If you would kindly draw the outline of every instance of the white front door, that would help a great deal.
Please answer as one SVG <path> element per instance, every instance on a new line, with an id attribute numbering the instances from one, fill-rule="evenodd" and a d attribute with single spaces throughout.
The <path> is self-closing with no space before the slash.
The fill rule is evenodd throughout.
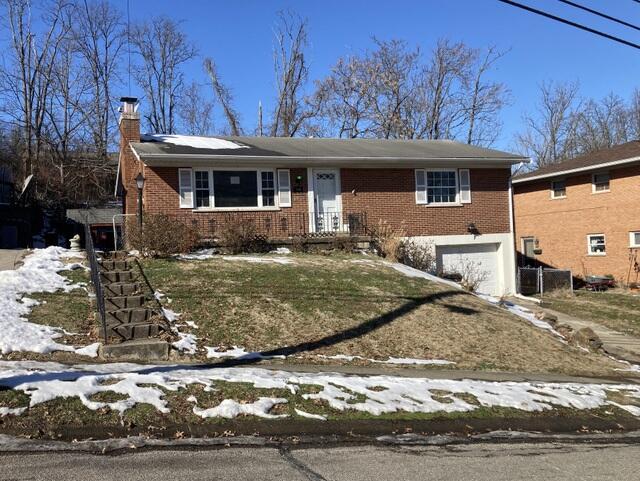
<path id="1" fill-rule="evenodd" d="M 341 226 L 338 198 L 339 189 L 338 184 L 338 171 L 334 169 L 329 169 L 315 170 L 313 171 L 314 189 L 314 198 L 315 206 L 314 210 L 315 220 L 315 228 L 316 232 L 327 232 L 339 230 Z"/>

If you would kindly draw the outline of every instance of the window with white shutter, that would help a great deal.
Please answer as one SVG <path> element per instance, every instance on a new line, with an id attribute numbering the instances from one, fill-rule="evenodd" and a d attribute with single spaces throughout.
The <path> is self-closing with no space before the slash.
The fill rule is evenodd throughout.
<path id="1" fill-rule="evenodd" d="M 179 169 L 179 184 L 180 204 L 180 208 L 193 208 L 193 195 L 192 174 L 192 170 L 187 168 Z"/>
<path id="2" fill-rule="evenodd" d="M 416 189 L 416 204 L 427 204 L 426 184 L 425 175 L 425 171 L 419 169 L 415 171 Z"/>
<path id="3" fill-rule="evenodd" d="M 460 203 L 471 203 L 470 173 L 469 169 L 459 169 Z"/>
<path id="4" fill-rule="evenodd" d="M 278 185 L 279 207 L 291 207 L 291 194 L 290 175 L 290 171 L 287 169 L 280 169 L 277 171 L 278 179 Z"/>

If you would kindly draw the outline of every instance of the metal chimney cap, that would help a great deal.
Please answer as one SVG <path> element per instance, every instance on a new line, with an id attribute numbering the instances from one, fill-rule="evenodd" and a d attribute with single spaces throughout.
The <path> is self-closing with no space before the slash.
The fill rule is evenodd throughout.
<path id="1" fill-rule="evenodd" d="M 130 103 L 134 103 L 138 101 L 138 99 L 134 97 L 121 97 L 120 100 L 121 102 Z"/>

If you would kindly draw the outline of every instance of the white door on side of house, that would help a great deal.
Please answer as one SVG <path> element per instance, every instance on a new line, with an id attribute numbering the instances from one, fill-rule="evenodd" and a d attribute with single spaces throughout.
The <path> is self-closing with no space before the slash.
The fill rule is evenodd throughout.
<path id="1" fill-rule="evenodd" d="M 499 279 L 500 273 L 498 267 L 498 257 L 497 252 L 498 244 L 470 244 L 466 245 L 436 246 L 436 259 L 438 272 L 445 274 L 452 274 L 467 275 L 478 280 L 477 292 L 492 295 L 500 295 L 499 288 L 500 284 Z"/>
<path id="2" fill-rule="evenodd" d="M 338 201 L 338 172 L 334 169 L 326 169 L 318 170 L 314 169 L 313 174 L 314 183 L 315 221 L 316 232 L 328 232 L 341 229 L 341 222 Z"/>

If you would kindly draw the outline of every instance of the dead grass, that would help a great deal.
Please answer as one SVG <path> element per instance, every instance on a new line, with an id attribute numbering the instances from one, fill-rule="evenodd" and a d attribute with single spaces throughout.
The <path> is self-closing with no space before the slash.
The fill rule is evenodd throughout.
<path id="1" fill-rule="evenodd" d="M 544 300 L 549 303 L 551 308 L 576 317 L 600 323 L 609 328 L 640 337 L 640 294 L 618 289 L 603 292 L 576 291 L 574 295 L 565 293 L 545 295 Z"/>
<path id="2" fill-rule="evenodd" d="M 181 320 L 194 320 L 199 326 L 197 332 L 202 346 L 237 345 L 253 351 L 264 351 L 292 347 L 289 363 L 302 356 L 317 362 L 317 355 L 347 354 L 383 360 L 390 356 L 429 359 L 444 359 L 456 362 L 456 368 L 592 375 L 611 375 L 618 365 L 603 356 L 587 353 L 563 344 L 524 321 L 467 293 L 421 279 L 409 278 L 373 259 L 368 263 L 351 262 L 364 259 L 359 256 L 292 255 L 295 265 L 259 264 L 217 258 L 205 261 L 147 260 L 144 267 L 152 285 L 172 298 L 172 309 L 182 313 Z"/>

